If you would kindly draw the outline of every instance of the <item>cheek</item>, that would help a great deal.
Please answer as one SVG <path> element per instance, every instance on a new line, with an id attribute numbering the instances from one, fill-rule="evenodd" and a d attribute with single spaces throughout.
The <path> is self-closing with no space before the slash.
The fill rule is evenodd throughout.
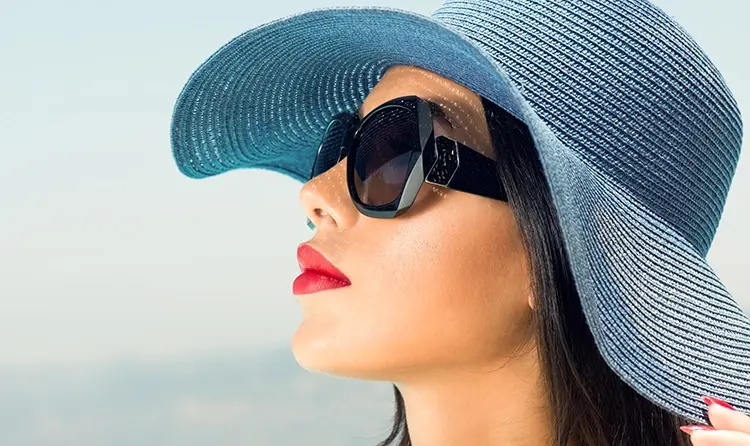
<path id="1" fill-rule="evenodd" d="M 513 349 L 526 332 L 528 308 L 528 278 L 524 253 L 508 212 L 482 213 L 483 205 L 476 208 L 464 205 L 461 213 L 441 212 L 440 218 L 420 220 L 395 236 L 382 255 L 393 260 L 391 266 L 381 276 L 378 295 L 388 296 L 388 307 L 400 309 L 396 316 L 390 316 L 400 325 L 392 331 L 401 334 L 400 342 L 407 355 L 421 354 L 423 362 L 436 361 L 444 365 L 451 362 L 462 363 L 490 360 Z"/>
<path id="2" fill-rule="evenodd" d="M 305 329 L 309 340 L 316 339 L 314 358 L 320 360 L 318 368 L 335 374 L 374 379 L 394 379 L 397 371 L 468 365 L 481 366 L 503 358 L 526 338 L 528 326 L 528 278 L 524 253 L 510 213 L 501 206 L 463 196 L 461 200 L 445 199 L 437 211 L 420 213 L 410 218 L 368 222 L 376 229 L 358 240 L 356 253 L 348 249 L 348 254 L 358 257 L 352 286 L 345 292 L 327 295 L 316 313 L 303 323 L 298 335 Z"/>

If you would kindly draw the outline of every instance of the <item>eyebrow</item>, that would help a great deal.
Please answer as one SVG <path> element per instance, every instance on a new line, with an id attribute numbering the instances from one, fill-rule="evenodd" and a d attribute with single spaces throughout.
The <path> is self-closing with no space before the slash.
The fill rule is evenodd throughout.
<path id="1" fill-rule="evenodd" d="M 434 117 L 440 120 L 444 123 L 448 125 L 448 127 L 453 128 L 453 124 L 449 118 L 447 114 L 441 105 L 429 101 L 430 107 Z"/>

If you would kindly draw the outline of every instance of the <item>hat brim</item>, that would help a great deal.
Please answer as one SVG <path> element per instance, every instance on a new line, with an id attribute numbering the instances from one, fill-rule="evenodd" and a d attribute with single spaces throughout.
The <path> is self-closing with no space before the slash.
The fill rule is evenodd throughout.
<path id="1" fill-rule="evenodd" d="M 561 225 L 565 245 L 585 316 L 597 345 L 608 365 L 629 385 L 656 404 L 690 420 L 706 422 L 701 395 L 717 396 L 750 413 L 750 321 L 700 254 L 683 237 L 604 173 L 596 170 L 562 143 L 531 107 L 487 50 L 433 18 L 391 8 L 352 7 L 317 9 L 283 18 L 250 30 L 222 46 L 193 73 L 180 94 L 174 107 L 171 130 L 172 151 L 181 173 L 197 179 L 241 168 L 258 168 L 277 171 L 301 181 L 307 181 L 318 144 L 330 116 L 343 111 L 355 112 L 389 66 L 411 65 L 430 70 L 467 87 L 516 116 L 529 126 L 541 159 Z"/>

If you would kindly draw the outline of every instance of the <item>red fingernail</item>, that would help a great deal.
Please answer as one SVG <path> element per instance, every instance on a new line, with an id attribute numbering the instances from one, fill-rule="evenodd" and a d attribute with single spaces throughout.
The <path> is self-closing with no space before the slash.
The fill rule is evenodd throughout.
<path id="1" fill-rule="evenodd" d="M 712 427 L 704 425 L 687 425 L 685 426 L 680 426 L 680 429 L 684 432 L 691 435 L 695 432 L 698 431 L 712 431 L 716 429 Z"/>
<path id="2" fill-rule="evenodd" d="M 732 410 L 736 410 L 736 409 L 727 403 L 719 399 L 708 396 L 703 396 L 702 399 L 707 405 L 716 404 L 722 407 Z"/>

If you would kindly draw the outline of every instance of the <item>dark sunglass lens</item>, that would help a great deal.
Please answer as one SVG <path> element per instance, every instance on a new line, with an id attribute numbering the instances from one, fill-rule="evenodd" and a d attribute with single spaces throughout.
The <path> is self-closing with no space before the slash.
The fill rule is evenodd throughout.
<path id="1" fill-rule="evenodd" d="M 377 112 L 367 122 L 361 132 L 354 162 L 354 185 L 360 201 L 366 205 L 379 206 L 391 203 L 401 195 L 409 173 L 412 162 L 419 150 L 419 131 L 415 112 L 402 107 L 389 107 Z"/>
<path id="2" fill-rule="evenodd" d="M 351 129 L 349 120 L 334 118 L 329 124 L 321 141 L 311 175 L 311 179 L 325 172 L 336 165 L 339 161 L 343 150 L 346 143 L 347 135 Z"/>

